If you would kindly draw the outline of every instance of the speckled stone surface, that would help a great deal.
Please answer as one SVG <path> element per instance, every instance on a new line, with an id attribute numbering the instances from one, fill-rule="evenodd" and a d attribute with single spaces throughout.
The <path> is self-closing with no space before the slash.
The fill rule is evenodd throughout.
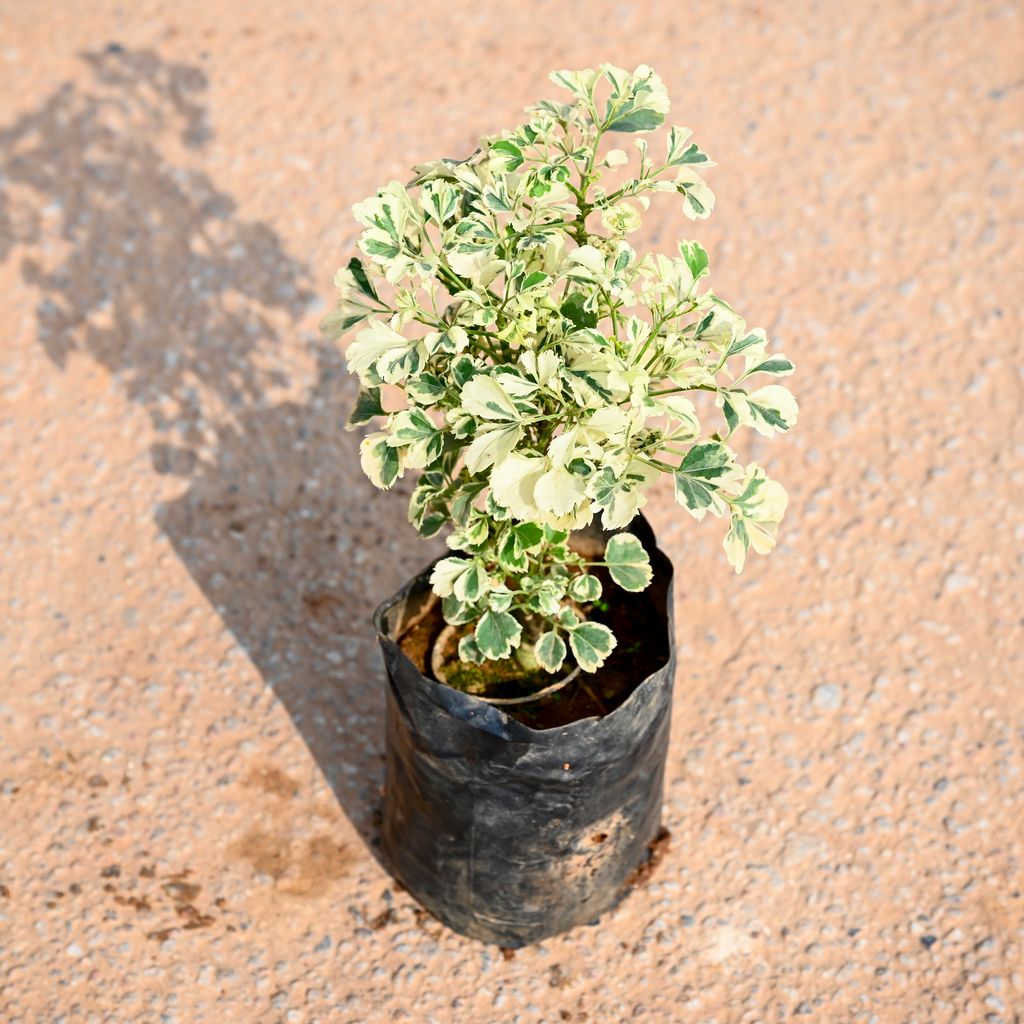
<path id="1" fill-rule="evenodd" d="M 1024 432 L 1020 296 L 1024 293 L 1024 37 L 1020 5 L 1005 3 L 379 3 L 13 2 L 0 3 L 0 895 L 0 1019 L 4 1022 L 531 1022 L 1018 1021 L 1024 1011 L 1024 625 Z M 672 844 L 650 881 L 600 923 L 506 958 L 426 919 L 379 867 L 374 842 L 382 750 L 382 672 L 368 613 L 435 553 L 405 526 L 403 496 L 376 493 L 358 472 L 355 437 L 338 429 L 353 392 L 339 355 L 315 334 L 333 272 L 355 240 L 346 208 L 418 160 L 465 153 L 479 134 L 511 125 L 545 87 L 547 70 L 649 61 L 667 80 L 674 113 L 721 165 L 710 176 L 720 207 L 696 232 L 667 198 L 641 242 L 666 248 L 695 232 L 710 249 L 716 288 L 777 339 L 797 363 L 802 419 L 793 435 L 755 449 L 792 494 L 778 552 L 735 578 L 723 560 L 717 523 L 694 524 L 662 489 L 647 511 L 677 569 L 679 663 L 666 810 Z"/>

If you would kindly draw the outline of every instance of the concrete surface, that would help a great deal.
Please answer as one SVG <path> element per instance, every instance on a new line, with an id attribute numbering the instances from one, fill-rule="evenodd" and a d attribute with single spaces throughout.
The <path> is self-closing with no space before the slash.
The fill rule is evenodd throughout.
<path id="1" fill-rule="evenodd" d="M 752 1021 L 1018 1021 L 1024 1011 L 1022 497 L 1021 345 L 1024 46 L 1017 3 L 390 3 L 0 2 L 0 599 L 0 1020 L 5 1022 Z M 696 233 L 711 249 L 716 286 L 797 361 L 802 418 L 794 434 L 757 450 L 792 495 L 779 550 L 735 578 L 722 558 L 715 524 L 694 524 L 663 491 L 649 513 L 678 569 L 680 659 L 666 816 L 673 844 L 650 883 L 599 924 L 508 958 L 442 930 L 395 889 L 373 855 L 374 816 L 381 773 L 381 669 L 367 614 L 432 554 L 405 525 L 402 497 L 374 492 L 358 471 L 354 437 L 337 429 L 354 389 L 314 329 L 355 233 L 346 208 L 418 160 L 465 153 L 479 134 L 510 125 L 546 87 L 546 71 L 606 61 L 653 64 L 670 86 L 674 115 L 714 157 L 718 210 Z M 644 241 L 665 248 L 694 230 L 667 198 Z"/>

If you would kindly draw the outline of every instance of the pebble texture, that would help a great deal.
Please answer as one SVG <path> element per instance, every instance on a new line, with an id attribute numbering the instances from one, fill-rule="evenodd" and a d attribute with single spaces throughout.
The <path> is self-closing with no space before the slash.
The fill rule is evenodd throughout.
<path id="1" fill-rule="evenodd" d="M 1019 1021 L 1024 1010 L 1024 734 L 1022 323 L 1024 44 L 1020 5 L 996 2 L 814 3 L 325 3 L 10 2 L 0 2 L 0 995 L 3 1022 L 532 1022 Z M 666 197 L 640 241 L 664 248 L 695 233 L 710 248 L 716 288 L 779 341 L 797 364 L 802 420 L 791 437 L 751 447 L 792 494 L 779 550 L 735 578 L 721 555 L 719 524 L 695 524 L 660 490 L 647 512 L 675 566 L 679 657 L 666 809 L 672 843 L 648 882 L 600 923 L 508 957 L 442 929 L 396 888 L 377 862 L 374 819 L 382 768 L 382 669 L 368 614 L 435 553 L 406 527 L 403 495 L 376 493 L 358 472 L 355 437 L 338 430 L 354 388 L 315 326 L 356 235 L 346 208 L 418 160 L 466 153 L 478 135 L 510 125 L 546 87 L 547 70 L 648 61 L 667 79 L 675 114 L 721 165 L 710 175 L 720 208 L 696 230 Z"/>

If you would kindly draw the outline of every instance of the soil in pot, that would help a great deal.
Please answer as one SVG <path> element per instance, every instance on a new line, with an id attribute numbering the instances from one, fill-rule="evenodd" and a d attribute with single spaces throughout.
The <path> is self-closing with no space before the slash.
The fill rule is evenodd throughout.
<path id="1" fill-rule="evenodd" d="M 670 656 L 665 631 L 649 628 L 661 620 L 650 591 L 629 594 L 613 584 L 604 569 L 594 569 L 603 586 L 603 599 L 587 610 L 587 618 L 608 625 L 619 642 L 606 662 L 596 673 L 577 672 L 562 688 L 524 703 L 503 704 L 501 709 L 513 718 L 536 730 L 555 728 L 587 717 L 600 717 L 610 713 L 628 698 L 638 684 L 662 667 Z M 570 661 L 557 676 L 540 671 L 531 676 L 511 672 L 500 662 L 485 666 L 456 666 L 447 683 L 468 692 L 486 687 L 486 697 L 510 698 L 545 690 L 572 673 L 575 666 Z M 423 674 L 436 679 L 431 667 L 433 648 L 446 626 L 439 601 L 430 598 L 396 640 L 406 655 Z"/>

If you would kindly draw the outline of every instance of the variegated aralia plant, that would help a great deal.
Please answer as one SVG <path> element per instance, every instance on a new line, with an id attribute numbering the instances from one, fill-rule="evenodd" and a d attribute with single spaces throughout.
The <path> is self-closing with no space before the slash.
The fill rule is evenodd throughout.
<path id="1" fill-rule="evenodd" d="M 618 587 L 642 591 L 651 581 L 650 560 L 635 535 L 617 532 L 599 562 L 574 552 L 569 536 L 596 517 L 610 531 L 626 527 L 646 502 L 645 490 L 663 473 L 674 477 L 676 500 L 696 518 L 727 517 L 724 551 L 738 573 L 749 550 L 769 552 L 786 505 L 786 492 L 755 463 L 742 468 L 727 440 L 741 426 L 769 436 L 794 425 L 798 408 L 788 389 L 770 381 L 790 374 L 794 366 L 706 285 L 709 256 L 697 241 L 680 242 L 677 256 L 639 255 L 628 242 L 655 192 L 677 194 L 689 219 L 707 218 L 715 199 L 700 173 L 712 163 L 683 127 L 671 127 L 656 157 L 643 136 L 662 125 L 670 103 L 661 79 L 646 65 L 632 72 L 603 64 L 599 70 L 557 71 L 550 78 L 569 93 L 567 102 L 541 101 L 517 129 L 483 139 L 472 157 L 420 165 L 408 186 L 394 181 L 354 208 L 363 256 L 337 272 L 338 303 L 322 325 L 329 338 L 364 323 L 347 350 L 348 366 L 362 384 L 351 427 L 384 420 L 361 444 L 362 467 L 376 486 L 388 489 L 407 469 L 422 470 L 410 502 L 410 520 L 427 538 L 452 525 L 447 544 L 456 554 L 438 561 L 430 579 L 448 623 L 464 627 L 458 651 L 463 662 L 516 656 L 523 665 L 557 673 L 570 653 L 583 671 L 596 671 L 617 642 L 607 626 L 586 618 L 602 587 L 591 570 L 603 564 Z M 703 392 L 720 412 L 711 431 L 703 426 L 692 398 Z M 636 135 L 633 169 L 626 151 L 604 145 L 607 136 Z"/>

